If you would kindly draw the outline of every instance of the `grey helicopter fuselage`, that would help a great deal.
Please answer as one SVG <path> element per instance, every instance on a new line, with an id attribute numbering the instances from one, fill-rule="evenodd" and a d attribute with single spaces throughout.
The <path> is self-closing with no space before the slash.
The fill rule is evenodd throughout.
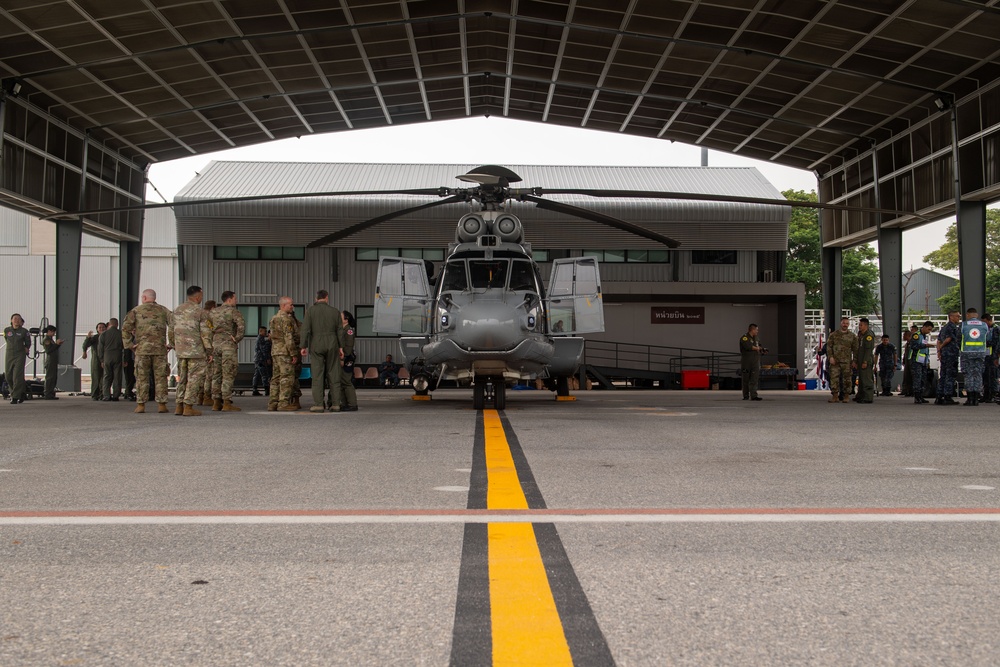
<path id="1" fill-rule="evenodd" d="M 577 372 L 582 360 L 583 339 L 573 333 L 603 330 L 603 312 L 596 261 L 589 257 L 555 261 L 547 295 L 537 263 L 533 260 L 530 245 L 524 242 L 521 222 L 504 211 L 486 210 L 465 215 L 459 222 L 455 242 L 450 244 L 445 261 L 432 282 L 423 261 L 384 257 L 380 263 L 374 327 L 378 332 L 401 333 L 400 348 L 418 394 L 434 389 L 441 381 L 450 380 L 499 393 L 494 402 L 502 402 L 503 386 L 535 379 L 565 379 Z M 482 404 L 481 394 L 475 394 L 477 403 Z"/>

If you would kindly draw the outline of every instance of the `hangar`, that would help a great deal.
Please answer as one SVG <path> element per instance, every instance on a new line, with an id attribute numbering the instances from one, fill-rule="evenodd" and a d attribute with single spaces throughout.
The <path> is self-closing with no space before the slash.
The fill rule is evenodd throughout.
<path id="1" fill-rule="evenodd" d="M 341 0 L 336 4 L 314 0 L 141 0 L 107 3 L 90 0 L 10 0 L 0 10 L 0 202 L 26 213 L 57 220 L 56 322 L 75 329 L 82 233 L 119 243 L 125 309 L 137 299 L 146 168 L 154 162 L 293 136 L 488 114 L 690 143 L 815 171 L 822 203 L 849 207 L 822 212 L 825 307 L 828 323 L 840 312 L 841 248 L 869 241 L 879 242 L 884 317 L 889 335 L 899 335 L 902 230 L 954 213 L 958 218 L 963 302 L 976 306 L 985 300 L 985 204 L 1000 197 L 1000 13 L 997 0 L 510 0 Z M 71 350 L 65 349 L 59 361 L 70 365 Z"/>

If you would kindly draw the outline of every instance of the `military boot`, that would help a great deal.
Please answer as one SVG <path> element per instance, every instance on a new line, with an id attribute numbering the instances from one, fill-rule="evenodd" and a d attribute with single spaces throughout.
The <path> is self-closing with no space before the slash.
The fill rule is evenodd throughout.
<path id="1" fill-rule="evenodd" d="M 163 413 L 167 413 L 168 411 L 167 405 L 164 401 L 164 403 L 159 403 L 158 406 L 158 413 L 162 414 Z"/>
<path id="2" fill-rule="evenodd" d="M 222 411 L 240 412 L 242 409 L 232 404 L 232 400 L 226 399 L 223 404 Z"/>
<path id="3" fill-rule="evenodd" d="M 134 411 L 134 413 L 138 414 L 142 414 L 145 413 L 145 407 L 144 403 L 138 403 Z"/>
<path id="4" fill-rule="evenodd" d="M 179 416 L 183 416 L 185 408 L 184 407 L 184 403 L 182 402 L 177 402 L 176 406 L 175 415 Z"/>
<path id="5" fill-rule="evenodd" d="M 203 414 L 198 410 L 194 406 L 185 404 L 183 416 L 200 416 Z"/>
<path id="6" fill-rule="evenodd" d="M 202 395 L 201 405 L 205 406 L 209 406 L 213 405 L 213 400 L 210 394 L 206 393 Z"/>
<path id="7" fill-rule="evenodd" d="M 212 411 L 221 411 L 223 408 L 223 402 L 221 398 L 215 398 L 213 403 Z"/>
<path id="8" fill-rule="evenodd" d="M 291 403 L 285 403 L 283 404 L 279 404 L 277 411 L 287 411 L 289 412 L 296 411 L 300 408 Z"/>
<path id="9" fill-rule="evenodd" d="M 268 404 L 267 411 L 277 411 L 278 407 L 278 404 L 269 402 Z"/>

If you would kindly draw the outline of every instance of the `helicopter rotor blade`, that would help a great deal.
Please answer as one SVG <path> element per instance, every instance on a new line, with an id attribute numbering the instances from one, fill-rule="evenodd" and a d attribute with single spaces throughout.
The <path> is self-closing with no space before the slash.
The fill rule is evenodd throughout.
<path id="1" fill-rule="evenodd" d="M 629 222 L 594 211 L 559 202 L 544 199 L 526 194 L 520 194 L 519 199 L 535 203 L 539 208 L 551 210 L 567 214 L 575 217 L 593 221 L 607 225 L 665 245 L 671 248 L 679 247 L 680 243 L 674 239 L 661 235 Z"/>
<path id="2" fill-rule="evenodd" d="M 39 219 L 51 222 L 58 219 L 67 219 L 71 220 L 80 217 L 86 217 L 100 214 L 202 205 L 271 200 L 306 198 L 316 197 L 395 195 L 414 195 L 443 196 L 456 191 L 444 188 L 423 188 L 419 189 L 399 190 L 348 191 L 296 193 L 243 196 L 161 203 L 155 203 L 55 213 Z"/>
<path id="3" fill-rule="evenodd" d="M 928 219 L 910 211 L 804 201 L 701 193 L 666 192 L 648 191 L 592 189 L 559 189 L 537 188 L 536 193 L 548 195 L 571 194 L 595 197 L 608 197 L 687 200 L 729 203 L 742 203 L 811 208 L 838 211 L 871 213 L 889 215 L 894 217 L 907 216 L 926 221 Z"/>
<path id="4" fill-rule="evenodd" d="M 374 226 L 382 222 L 421 210 L 452 203 L 467 201 L 467 197 L 461 194 L 425 204 L 395 211 L 361 222 L 327 235 L 308 244 L 306 248 L 314 248 L 330 244 Z"/>

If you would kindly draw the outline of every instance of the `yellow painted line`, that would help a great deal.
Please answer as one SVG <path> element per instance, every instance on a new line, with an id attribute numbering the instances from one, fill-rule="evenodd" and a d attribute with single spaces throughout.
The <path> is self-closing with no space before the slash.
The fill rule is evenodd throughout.
<path id="1" fill-rule="evenodd" d="M 490 599 L 493 653 L 493 665 L 573 665 L 572 658 L 541 556 L 532 523 L 489 523 L 488 528 Z M 497 410 L 484 410 L 484 423 L 487 477 L 487 509 L 528 509 L 528 504 L 520 485 L 515 466 Z"/>

